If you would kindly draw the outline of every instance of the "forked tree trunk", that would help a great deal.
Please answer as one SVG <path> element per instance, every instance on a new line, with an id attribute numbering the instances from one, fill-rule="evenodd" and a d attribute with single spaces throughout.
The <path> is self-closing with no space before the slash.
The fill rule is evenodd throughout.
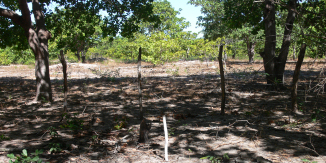
<path id="1" fill-rule="evenodd" d="M 296 14 L 296 0 L 290 0 L 287 5 L 288 9 L 288 14 L 285 25 L 284 34 L 281 50 L 280 54 L 276 59 L 275 54 L 276 40 L 275 19 L 275 6 L 273 0 L 266 0 L 265 3 L 264 15 L 265 27 L 265 48 L 262 56 L 264 61 L 265 72 L 269 75 L 266 76 L 267 84 L 270 84 L 278 86 L 283 86 L 284 79 L 283 77 L 287 58 L 291 41 L 291 35 Z"/>
<path id="2" fill-rule="evenodd" d="M 19 7 L 21 14 L 20 16 L 14 11 L 7 9 L 0 8 L 0 16 L 11 19 L 14 23 L 22 27 L 29 44 L 29 45 L 33 52 L 35 56 L 35 73 L 37 86 L 36 92 L 36 96 L 35 101 L 43 100 L 52 101 L 52 94 L 50 78 L 49 71 L 49 60 L 48 45 L 48 41 L 51 37 L 51 33 L 45 28 L 45 24 L 44 15 L 41 7 L 38 0 L 32 0 L 33 13 L 34 15 L 36 25 L 35 29 L 31 20 L 30 11 L 27 4 L 27 0 L 18 0 Z"/>
<path id="3" fill-rule="evenodd" d="M 39 101 L 40 100 L 45 99 L 48 101 L 52 101 L 52 94 L 50 77 L 49 72 L 49 59 L 48 44 L 48 40 L 51 36 L 50 32 L 46 29 L 45 24 L 44 15 L 42 11 L 38 0 L 33 0 L 32 3 L 33 8 L 33 12 L 36 24 L 36 31 L 33 27 L 31 23 L 27 24 L 24 29 L 30 46 L 35 56 L 35 72 L 37 85 L 36 96 L 35 100 Z M 28 7 L 23 10 L 29 13 L 24 13 L 23 16 L 28 16 L 30 21 L 30 15 Z M 27 1 L 25 0 L 19 0 L 22 1 Z M 26 4 L 28 3 L 23 3 Z"/>

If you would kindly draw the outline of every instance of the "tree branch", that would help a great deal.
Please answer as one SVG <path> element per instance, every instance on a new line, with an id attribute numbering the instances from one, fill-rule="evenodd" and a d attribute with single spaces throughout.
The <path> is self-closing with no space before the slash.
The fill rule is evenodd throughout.
<path id="1" fill-rule="evenodd" d="M 23 24 L 22 19 L 22 17 L 15 12 L 14 11 L 1 8 L 0 9 L 0 16 L 11 19 L 13 22 L 19 25 L 22 25 Z"/>
<path id="2" fill-rule="evenodd" d="M 32 24 L 31 22 L 30 11 L 28 7 L 27 2 L 26 0 L 19 0 L 19 5 L 20 11 L 21 9 L 23 23 L 21 24 L 24 24 L 25 27 L 33 25 Z"/>

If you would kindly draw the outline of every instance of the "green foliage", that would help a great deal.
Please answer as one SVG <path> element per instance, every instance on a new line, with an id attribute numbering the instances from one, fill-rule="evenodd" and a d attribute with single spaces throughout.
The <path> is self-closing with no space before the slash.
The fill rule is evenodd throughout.
<path id="1" fill-rule="evenodd" d="M 59 137 L 59 133 L 58 135 L 56 128 L 52 126 L 51 125 L 48 129 L 49 133 L 51 137 L 51 138 L 55 139 Z"/>
<path id="2" fill-rule="evenodd" d="M 114 118 L 115 126 L 114 124 L 114 129 L 118 130 L 122 130 L 121 129 L 126 127 L 127 123 L 127 122 L 129 119 L 125 116 L 124 116 L 121 118 L 116 117 Z"/>
<path id="3" fill-rule="evenodd" d="M 318 118 L 325 118 L 325 116 L 320 113 L 320 109 L 314 109 L 314 112 L 311 116 L 312 122 L 316 122 Z"/>
<path id="4" fill-rule="evenodd" d="M 61 152 L 62 151 L 61 146 L 61 144 L 59 143 L 49 143 L 50 150 L 49 151 L 50 153 L 54 153 Z"/>
<path id="5" fill-rule="evenodd" d="M 303 162 L 312 163 L 319 163 L 316 161 L 311 161 L 307 159 L 302 159 Z"/>
<path id="6" fill-rule="evenodd" d="M 206 156 L 199 159 L 207 159 L 211 161 L 211 163 L 221 163 L 221 161 L 225 160 L 229 160 L 230 159 L 228 155 L 228 153 L 225 153 L 222 157 L 214 156 Z"/>
<path id="7" fill-rule="evenodd" d="M 43 152 L 43 150 L 36 150 L 35 153 L 31 153 L 30 156 L 28 154 L 26 149 L 23 149 L 21 155 L 22 156 L 16 156 L 13 154 L 9 154 L 6 156 L 10 158 L 10 159 L 9 163 L 24 163 L 35 162 L 40 163 L 44 161 L 37 155 L 44 153 Z M 14 161 L 10 160 L 13 159 L 14 159 Z"/>
<path id="8" fill-rule="evenodd" d="M 5 136 L 6 135 L 2 134 L 0 136 L 0 141 L 6 140 L 10 140 L 10 138 Z"/>
<path id="9" fill-rule="evenodd" d="M 73 131 L 75 132 L 79 132 L 78 131 L 83 129 L 83 125 L 84 121 L 77 118 L 76 115 L 78 114 L 74 114 L 74 117 L 70 117 L 72 116 L 66 113 L 63 116 L 67 119 L 66 123 L 62 125 L 59 126 L 62 128 L 68 128 Z"/>

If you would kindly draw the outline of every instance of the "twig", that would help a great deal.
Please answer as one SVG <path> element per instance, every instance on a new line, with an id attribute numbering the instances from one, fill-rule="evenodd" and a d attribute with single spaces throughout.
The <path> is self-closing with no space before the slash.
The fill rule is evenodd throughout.
<path id="1" fill-rule="evenodd" d="M 85 111 L 87 107 L 86 105 L 82 113 L 83 114 L 84 114 L 84 110 Z"/>

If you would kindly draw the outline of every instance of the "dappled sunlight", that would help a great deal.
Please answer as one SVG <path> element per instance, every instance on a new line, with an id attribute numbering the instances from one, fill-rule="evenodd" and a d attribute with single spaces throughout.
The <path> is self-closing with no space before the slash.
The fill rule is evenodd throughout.
<path id="1" fill-rule="evenodd" d="M 146 119 L 152 122 L 152 128 L 149 135 L 151 143 L 147 146 L 136 148 L 134 143 L 138 136 L 140 122 L 138 118 L 139 113 L 137 79 L 125 76 L 106 76 L 102 74 L 90 74 L 89 78 L 68 79 L 68 111 L 72 116 L 59 123 L 61 115 L 60 110 L 63 106 L 62 81 L 60 77 L 52 80 L 53 86 L 54 100 L 51 104 L 46 101 L 39 103 L 29 103 L 32 99 L 34 92 L 33 80 L 18 78 L 1 78 L 2 93 L 0 97 L 2 100 L 0 113 L 2 126 L 0 133 L 11 139 L 2 141 L 0 148 L 6 150 L 16 149 L 17 153 L 28 146 L 32 149 L 49 148 L 49 144 L 58 141 L 51 136 L 49 127 L 53 127 L 59 136 L 58 140 L 65 143 L 64 150 L 71 150 L 71 154 L 58 154 L 64 157 L 69 158 L 78 153 L 73 147 L 78 146 L 79 151 L 91 151 L 95 158 L 99 159 L 108 157 L 99 153 L 105 149 L 108 156 L 121 156 L 138 151 L 155 151 L 158 160 L 163 157 L 164 141 L 162 122 L 162 115 L 167 115 L 170 149 L 169 147 L 170 158 L 197 160 L 207 155 L 222 156 L 227 154 L 233 160 L 246 160 L 255 161 L 262 159 L 273 161 L 285 160 L 290 161 L 300 161 L 299 157 L 303 157 L 310 153 L 317 160 L 326 155 L 326 151 L 324 147 L 325 131 L 325 122 L 317 116 L 318 123 L 311 123 L 312 110 L 308 109 L 309 105 L 303 106 L 306 112 L 304 116 L 294 116 L 289 114 L 289 91 L 269 91 L 264 82 L 264 77 L 256 76 L 256 82 L 234 77 L 232 71 L 226 73 L 227 79 L 227 107 L 225 116 L 220 116 L 220 99 L 221 95 L 219 75 L 210 75 L 204 74 L 177 76 L 171 73 L 164 77 L 154 76 L 143 78 L 143 106 L 146 110 Z M 324 105 L 321 98 L 316 98 L 315 93 L 310 93 L 306 101 L 311 101 L 321 109 Z M 125 153 L 114 153 L 115 142 L 120 139 L 127 142 L 122 147 Z M 247 70 L 241 72 L 244 76 L 254 74 Z M 107 70 L 100 68 L 104 71 L 115 71 L 114 68 Z M 81 127 L 79 128 L 69 128 L 69 124 L 76 125 L 71 127 Z M 314 147 L 320 157 L 315 156 Z M 310 75 L 318 73 L 310 71 Z M 98 140 L 93 136 L 98 134 Z M 122 71 L 122 65 L 118 65 Z M 260 67 L 254 64 L 251 66 Z M 323 115 L 324 110 L 320 109 Z M 11 146 L 9 142 L 14 142 Z"/>

